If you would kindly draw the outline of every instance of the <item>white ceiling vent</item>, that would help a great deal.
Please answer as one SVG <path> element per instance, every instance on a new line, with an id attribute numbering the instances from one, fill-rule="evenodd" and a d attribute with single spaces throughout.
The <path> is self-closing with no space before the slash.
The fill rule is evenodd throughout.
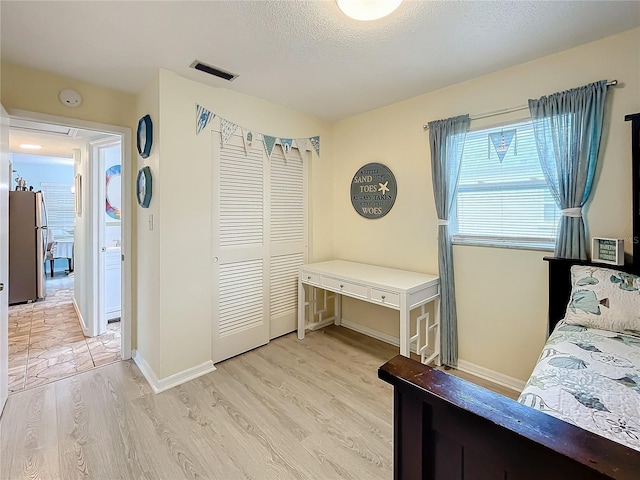
<path id="1" fill-rule="evenodd" d="M 228 72 L 204 63 L 196 59 L 190 66 L 192 68 L 223 79 L 228 81 L 232 81 L 239 76 L 239 75 Z"/>
<path id="2" fill-rule="evenodd" d="M 73 138 L 76 138 L 79 129 L 64 126 L 17 119 L 10 119 L 10 128 L 21 131 L 32 133 L 40 133 Z"/>

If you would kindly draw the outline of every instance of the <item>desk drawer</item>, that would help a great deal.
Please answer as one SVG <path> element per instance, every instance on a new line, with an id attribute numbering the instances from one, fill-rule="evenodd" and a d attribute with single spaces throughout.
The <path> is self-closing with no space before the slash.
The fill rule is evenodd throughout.
<path id="1" fill-rule="evenodd" d="M 397 293 L 380 290 L 374 289 L 372 287 L 370 297 L 373 302 L 377 302 L 386 305 L 394 306 L 395 307 L 399 307 L 399 294 Z"/>
<path id="2" fill-rule="evenodd" d="M 301 276 L 303 283 L 313 284 L 318 285 L 320 285 L 320 277 L 318 274 L 310 272 L 302 271 L 301 272 Z"/>
<path id="3" fill-rule="evenodd" d="M 368 298 L 368 287 L 338 279 L 327 277 L 322 277 L 322 286 L 329 290 L 351 296 L 363 298 Z"/>

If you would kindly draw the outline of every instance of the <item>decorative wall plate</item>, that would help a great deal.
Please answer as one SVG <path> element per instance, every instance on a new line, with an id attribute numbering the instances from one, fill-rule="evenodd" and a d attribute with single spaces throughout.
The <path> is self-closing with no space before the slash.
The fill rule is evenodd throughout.
<path id="1" fill-rule="evenodd" d="M 357 171 L 352 180 L 350 192 L 352 205 L 359 215 L 369 219 L 376 219 L 384 217 L 392 208 L 397 196 L 397 186 L 395 177 L 389 168 L 382 164 L 378 163 L 370 163 L 362 167 Z"/>
<path id="2" fill-rule="evenodd" d="M 152 194 L 152 179 L 150 167 L 146 166 L 139 170 L 136 183 L 137 197 L 139 205 L 144 208 L 148 208 L 151 200 Z"/>
<path id="3" fill-rule="evenodd" d="M 142 158 L 147 158 L 149 155 L 151 150 L 153 138 L 153 128 L 151 119 L 149 115 L 145 115 L 139 120 L 137 132 L 137 149 L 139 153 Z"/>

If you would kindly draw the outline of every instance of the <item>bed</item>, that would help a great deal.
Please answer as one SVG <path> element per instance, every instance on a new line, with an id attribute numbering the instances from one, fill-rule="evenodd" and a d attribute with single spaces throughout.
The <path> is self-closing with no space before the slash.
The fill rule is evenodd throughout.
<path id="1" fill-rule="evenodd" d="M 397 356 L 379 368 L 379 377 L 394 386 L 394 479 L 420 479 L 467 480 L 474 479 L 640 479 L 640 334 L 635 327 L 640 321 L 640 309 L 624 316 L 608 316 L 604 325 L 601 320 L 619 303 L 620 295 L 640 295 L 640 280 L 632 277 L 640 271 L 640 113 L 625 117 L 632 122 L 633 192 L 633 256 L 637 264 L 618 267 L 566 259 L 547 258 L 549 274 L 549 339 L 519 400 L 515 401 L 408 358 Z M 601 323 L 588 321 L 595 316 Z"/>

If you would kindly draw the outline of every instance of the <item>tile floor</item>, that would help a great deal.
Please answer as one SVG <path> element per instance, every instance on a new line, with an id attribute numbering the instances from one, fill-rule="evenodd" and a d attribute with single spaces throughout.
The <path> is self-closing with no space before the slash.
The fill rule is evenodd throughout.
<path id="1" fill-rule="evenodd" d="M 45 299 L 35 303 L 9 306 L 9 391 L 14 392 L 38 386 L 100 366 L 120 360 L 120 322 L 109 324 L 105 334 L 92 338 L 85 337 L 83 333 L 72 303 L 73 289 L 68 287 L 55 290 L 49 290 Z"/>

